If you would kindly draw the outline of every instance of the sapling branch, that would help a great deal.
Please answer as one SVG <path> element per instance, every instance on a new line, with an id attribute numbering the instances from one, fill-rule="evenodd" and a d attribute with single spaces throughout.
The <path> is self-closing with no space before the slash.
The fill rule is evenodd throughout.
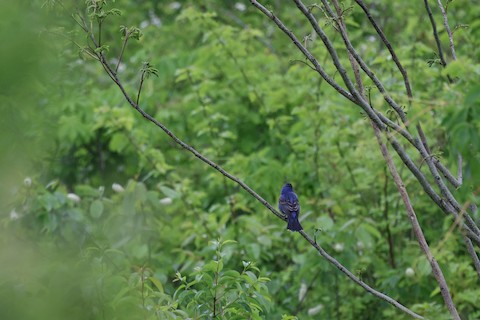
<path id="1" fill-rule="evenodd" d="M 100 47 L 102 42 L 101 40 L 103 39 L 101 39 L 102 33 L 102 21 L 103 20 L 99 19 L 98 26 L 98 43 Z"/>
<path id="2" fill-rule="evenodd" d="M 115 72 L 117 72 L 123 57 L 124 51 L 126 47 L 129 37 L 128 31 L 127 31 L 124 37 L 124 41 L 123 41 L 121 50 L 118 58 L 117 59 L 117 63 L 115 68 Z"/>
<path id="3" fill-rule="evenodd" d="M 125 26 L 120 26 L 120 31 L 123 35 L 124 40 L 123 38 L 122 46 L 117 62 L 115 69 L 116 74 L 120 65 L 122 61 L 124 52 L 127 44 L 130 38 L 135 38 L 133 39 L 139 40 L 142 35 L 142 33 L 140 29 L 135 27 L 131 27 L 129 28 Z"/>
<path id="4" fill-rule="evenodd" d="M 145 73 L 143 71 L 141 74 L 140 84 L 139 82 L 139 88 L 137 94 L 136 103 L 138 106 L 139 102 L 140 96 L 142 90 L 143 84 L 145 78 L 144 77 Z"/>
<path id="5" fill-rule="evenodd" d="M 146 79 L 153 75 L 157 76 L 158 78 L 158 71 L 157 69 L 152 67 L 149 62 L 144 62 L 142 67 L 141 70 L 141 77 L 138 91 L 137 93 L 136 104 L 139 105 L 139 101 L 145 78 Z"/>

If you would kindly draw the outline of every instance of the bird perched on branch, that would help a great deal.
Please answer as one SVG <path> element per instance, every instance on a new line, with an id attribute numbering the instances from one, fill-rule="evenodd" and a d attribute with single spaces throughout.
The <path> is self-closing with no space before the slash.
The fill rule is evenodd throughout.
<path id="1" fill-rule="evenodd" d="M 293 231 L 299 231 L 303 229 L 298 220 L 300 211 L 300 205 L 297 196 L 293 190 L 292 184 L 286 183 L 282 188 L 279 200 L 278 206 L 280 211 L 287 216 L 288 220 L 287 229 Z"/>

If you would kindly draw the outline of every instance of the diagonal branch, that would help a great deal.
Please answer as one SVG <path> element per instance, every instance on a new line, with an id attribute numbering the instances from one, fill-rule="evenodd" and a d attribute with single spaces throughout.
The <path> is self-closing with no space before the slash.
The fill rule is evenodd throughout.
<path id="1" fill-rule="evenodd" d="M 462 158 L 459 154 L 458 174 L 458 178 L 455 178 L 451 172 L 434 156 L 432 160 L 437 168 L 444 176 L 450 184 L 456 188 L 458 188 L 462 185 L 463 181 L 462 176 Z M 428 145 L 426 137 L 421 126 L 417 124 L 417 131 L 419 135 L 420 139 L 422 143 L 425 147 L 429 155 L 431 155 L 430 149 Z"/>
<path id="2" fill-rule="evenodd" d="M 420 124 L 417 124 L 417 131 L 421 141 L 412 141 L 412 138 L 408 132 L 400 128 L 396 130 L 402 134 L 409 142 L 417 148 L 420 153 L 426 151 L 428 155 L 425 160 L 434 162 L 429 167 L 440 189 L 458 212 L 459 205 L 441 179 L 436 170 L 437 168 L 455 188 L 461 187 L 462 181 L 461 155 L 459 156 L 458 175 L 458 179 L 456 179 L 444 165 L 437 159 L 431 156 L 431 152 L 428 146 L 426 137 Z M 362 0 L 355 0 L 365 13 L 390 53 L 404 79 L 405 86 L 410 104 L 412 99 L 412 93 L 406 70 L 402 66 L 393 48 L 381 29 L 373 18 L 368 9 Z M 425 5 L 430 18 L 439 50 L 443 67 L 446 65 L 443 56 L 434 20 L 427 0 L 425 0 Z M 465 237 L 467 247 L 475 265 L 477 264 L 478 258 L 477 254 L 473 254 L 472 242 Z M 478 233 L 478 228 L 469 215 L 465 212 L 465 218 L 470 228 Z M 422 177 L 424 188 L 430 186 L 423 177 Z M 424 146 L 425 150 L 420 149 L 420 143 Z M 453 210 L 452 212 L 456 217 L 458 213 Z M 440 203 L 436 202 L 441 207 Z M 401 148 L 399 145 L 397 148 Z"/>
<path id="3" fill-rule="evenodd" d="M 347 269 L 334 258 L 331 256 L 319 245 L 303 231 L 300 231 L 300 233 L 319 253 L 323 257 L 332 264 L 338 269 L 345 274 L 353 281 L 359 285 L 363 288 L 368 292 L 377 297 L 391 304 L 397 308 L 408 314 L 413 317 L 419 319 L 423 319 L 423 317 L 415 313 L 398 302 L 390 297 L 382 293 L 377 291 L 369 286 L 358 278 Z"/>
<path id="4" fill-rule="evenodd" d="M 391 157 L 385 144 L 381 138 L 380 131 L 373 123 L 374 132 L 378 142 L 383 156 L 392 175 L 395 183 L 404 203 L 414 231 L 420 246 L 427 258 L 431 266 L 434 275 L 440 288 L 440 290 L 446 305 L 453 319 L 461 320 L 452 299 L 448 286 L 438 263 L 430 251 L 429 247 L 417 218 L 409 197 L 408 193 Z"/>
<path id="5" fill-rule="evenodd" d="M 146 119 L 151 122 L 162 130 L 179 145 L 216 170 L 226 177 L 239 185 L 267 208 L 279 218 L 285 221 L 286 217 L 278 212 L 264 199 L 242 181 L 228 172 L 220 166 L 180 139 L 164 125 L 142 109 L 127 92 L 121 81 L 114 70 L 108 63 L 103 53 L 96 53 L 103 68 L 108 75 L 121 91 L 124 97 L 129 104 Z M 404 312 L 418 319 L 424 318 L 415 313 L 388 296 L 375 290 L 354 276 L 350 271 L 329 255 L 304 232 L 300 231 L 301 235 L 325 258 L 348 276 L 352 280 L 374 295 L 390 303 Z M 99 46 L 91 30 L 88 31 L 91 40 L 98 48 Z"/>
<path id="6" fill-rule="evenodd" d="M 154 124 L 161 129 L 168 135 L 178 144 L 185 149 L 193 154 L 202 161 L 216 170 L 226 177 L 239 185 L 267 208 L 279 218 L 285 221 L 286 219 L 283 215 L 279 213 L 264 199 L 242 181 L 228 172 L 217 164 L 203 155 L 192 147 L 177 137 L 164 125 L 158 121 L 138 106 L 128 94 L 119 79 L 108 64 L 104 58 L 99 61 L 117 86 L 123 94 L 127 102 L 146 119 Z M 424 318 L 415 313 L 383 293 L 377 291 L 366 284 L 356 277 L 346 268 L 322 249 L 319 245 L 304 232 L 302 230 L 301 234 L 321 255 L 343 272 L 353 281 L 361 286 L 372 294 L 390 303 L 404 312 L 418 319 L 422 319 Z"/>
<path id="7" fill-rule="evenodd" d="M 349 52 L 355 59 L 364 71 L 372 80 L 383 95 L 386 101 L 395 109 L 402 120 L 405 124 L 407 123 L 405 115 L 401 109 L 386 92 L 385 89 L 379 80 L 373 73 L 354 49 L 349 39 L 345 28 L 341 23 L 341 18 L 337 19 L 337 24 L 345 44 Z M 456 211 L 460 213 L 460 206 L 449 190 L 444 184 L 435 165 L 429 165 L 430 170 L 436 182 L 442 193 L 453 206 Z M 302 2 L 301 0 L 293 0 L 302 13 L 305 15 L 314 29 L 321 38 L 326 36 L 313 15 Z M 423 146 L 419 140 L 420 139 L 412 139 L 407 130 L 403 130 L 399 132 L 406 137 L 419 152 L 426 161 L 431 163 L 431 158 L 427 156 L 426 152 L 422 148 Z M 467 212 L 465 218 L 468 225 L 476 234 L 479 234 L 478 228 Z M 321 0 L 327 12 L 330 16 L 335 17 L 335 15 L 329 4 L 326 0 Z M 405 153 L 402 147 L 398 145 L 397 151 Z M 327 41 L 324 40 L 324 44 L 328 47 L 330 44 L 327 37 Z M 335 62 L 335 52 L 331 53 L 332 57 Z M 360 97 L 359 101 L 364 101 L 364 99 Z M 345 81 L 350 90 L 347 80 Z M 338 69 L 341 74 L 342 74 L 342 70 Z M 352 91 L 354 95 L 356 94 Z"/>

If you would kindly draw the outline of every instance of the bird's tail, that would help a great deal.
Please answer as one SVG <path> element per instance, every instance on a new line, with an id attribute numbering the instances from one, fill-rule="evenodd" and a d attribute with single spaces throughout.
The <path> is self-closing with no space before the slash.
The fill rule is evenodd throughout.
<path id="1" fill-rule="evenodd" d="M 298 215 L 291 214 L 288 218 L 288 220 L 287 229 L 293 231 L 298 231 L 303 230 L 303 229 L 298 219 Z"/>

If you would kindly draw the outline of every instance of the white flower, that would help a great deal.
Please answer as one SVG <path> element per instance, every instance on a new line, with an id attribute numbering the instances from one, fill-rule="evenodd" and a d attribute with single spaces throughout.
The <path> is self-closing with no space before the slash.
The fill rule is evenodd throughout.
<path id="1" fill-rule="evenodd" d="M 113 191 L 118 192 L 116 193 L 121 193 L 125 191 L 126 190 L 122 187 L 123 186 L 117 183 L 113 183 L 112 186 Z"/>
<path id="2" fill-rule="evenodd" d="M 304 299 L 307 292 L 307 286 L 306 284 L 302 282 L 302 283 L 299 290 L 298 297 L 298 301 L 302 301 Z"/>
<path id="3" fill-rule="evenodd" d="M 317 314 L 324 308 L 323 304 L 320 304 L 316 306 L 308 309 L 308 314 L 309 316 L 313 316 Z"/>
<path id="4" fill-rule="evenodd" d="M 16 220 L 20 218 L 20 216 L 15 210 L 14 208 L 10 213 L 10 219 L 12 220 Z"/>
<path id="5" fill-rule="evenodd" d="M 68 199 L 76 203 L 80 202 L 81 198 L 77 195 L 73 193 L 68 193 L 67 196 Z"/>
<path id="6" fill-rule="evenodd" d="M 363 242 L 361 241 L 357 241 L 357 245 L 356 243 L 358 249 L 360 250 L 364 249 L 365 246 Z"/>
<path id="7" fill-rule="evenodd" d="M 344 249 L 344 244 L 342 243 L 336 243 L 333 248 L 336 252 L 342 252 Z"/>
<path id="8" fill-rule="evenodd" d="M 147 28 L 150 23 L 148 20 L 145 20 L 141 22 L 139 26 L 140 26 L 141 29 L 143 29 Z"/>
<path id="9" fill-rule="evenodd" d="M 244 3 L 238 2 L 236 2 L 234 7 L 239 11 L 244 12 L 246 9 L 246 5 Z"/>
<path id="10" fill-rule="evenodd" d="M 405 270 L 405 275 L 410 278 L 414 276 L 415 274 L 415 272 L 413 268 L 410 267 Z"/>
<path id="11" fill-rule="evenodd" d="M 167 197 L 159 200 L 160 204 L 167 205 L 171 204 L 173 202 L 171 198 L 169 197 Z"/>
<path id="12" fill-rule="evenodd" d="M 30 187 L 32 184 L 32 179 L 30 177 L 26 177 L 23 182 L 25 183 L 23 184 L 27 187 Z"/>
<path id="13" fill-rule="evenodd" d="M 182 5 L 181 4 L 180 2 L 174 1 L 176 2 L 171 2 L 169 5 L 170 9 L 176 10 L 180 9 Z"/>
<path id="14" fill-rule="evenodd" d="M 150 20 L 151 24 L 157 27 L 160 27 L 162 24 L 161 19 L 157 16 L 155 15 L 153 11 L 150 11 L 149 14 L 150 16 Z"/>

